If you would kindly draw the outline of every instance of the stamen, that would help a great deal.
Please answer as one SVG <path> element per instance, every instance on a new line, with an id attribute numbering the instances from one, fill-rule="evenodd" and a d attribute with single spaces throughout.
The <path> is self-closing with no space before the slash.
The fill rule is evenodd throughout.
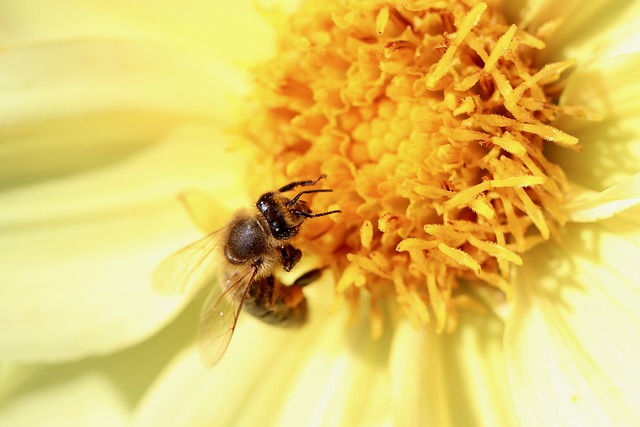
<path id="1" fill-rule="evenodd" d="M 545 158 L 544 149 L 549 142 L 578 151 L 578 140 L 551 125 L 561 113 L 583 118 L 593 117 L 582 108 L 557 106 L 563 76 L 573 65 L 572 60 L 536 67 L 534 58 L 553 28 L 545 25 L 534 35 L 508 23 L 494 5 L 476 1 L 406 2 L 310 0 L 289 20 L 290 27 L 281 33 L 281 53 L 256 71 L 260 86 L 251 121 L 242 125 L 242 132 L 273 157 L 281 172 L 290 178 L 326 173 L 330 195 L 309 199 L 314 215 L 328 217 L 304 224 L 296 244 L 317 255 L 336 275 L 336 293 L 351 303 L 365 292 L 371 296 L 372 335 L 380 335 L 382 324 L 380 304 L 392 297 L 401 311 L 416 323 L 434 322 L 437 332 L 454 331 L 460 309 L 477 309 L 486 305 L 466 289 L 491 286 L 508 299 L 512 266 L 523 265 L 522 252 L 552 236 L 565 220 L 560 204 L 568 186 L 562 170 Z M 315 181 L 297 181 L 280 190 L 315 184 L 323 175 Z M 293 200 L 315 191 L 300 192 Z"/>

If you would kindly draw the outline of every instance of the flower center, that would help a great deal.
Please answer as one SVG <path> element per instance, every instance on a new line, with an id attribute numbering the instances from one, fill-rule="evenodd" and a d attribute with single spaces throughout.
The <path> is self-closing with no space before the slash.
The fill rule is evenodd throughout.
<path id="1" fill-rule="evenodd" d="M 426 2 L 419 0 L 391 3 L 384 1 L 311 0 L 289 19 L 280 39 L 280 55 L 258 68 L 258 108 L 242 131 L 274 158 L 278 169 L 291 180 L 328 174 L 327 186 L 335 191 L 311 204 L 317 212 L 339 207 L 341 214 L 306 222 L 296 243 L 304 250 L 315 253 L 334 268 L 339 296 L 355 302 L 363 292 L 371 294 L 374 336 L 381 333 L 380 300 L 394 298 L 404 313 L 418 323 L 434 322 L 437 332 L 455 330 L 458 309 L 477 305 L 480 294 L 503 300 L 509 295 L 511 267 L 523 263 L 519 254 L 549 237 L 554 228 L 565 221 L 560 205 L 567 184 L 561 168 L 546 159 L 543 150 L 547 141 L 576 149 L 577 139 L 549 125 L 559 114 L 572 113 L 555 104 L 561 90 L 560 75 L 572 62 L 553 63 L 537 69 L 533 57 L 545 44 L 538 36 L 509 25 L 495 6 L 473 1 Z M 319 205 L 332 198 L 332 206 Z"/>

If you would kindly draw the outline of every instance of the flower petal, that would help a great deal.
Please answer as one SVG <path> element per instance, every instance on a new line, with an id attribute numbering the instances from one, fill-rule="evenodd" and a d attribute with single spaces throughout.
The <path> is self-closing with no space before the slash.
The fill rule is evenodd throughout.
<path id="1" fill-rule="evenodd" d="M 505 345 L 514 401 L 523 425 L 637 425 L 640 421 L 638 398 L 640 391 L 640 373 L 636 361 L 640 345 L 637 339 L 640 322 L 637 307 L 640 296 L 637 280 L 639 273 L 637 255 L 640 251 L 640 209 L 632 208 L 614 217 L 595 224 L 567 226 L 568 232 L 560 244 L 540 246 L 528 254 L 516 280 L 513 306 L 507 323 Z"/>
<path id="2" fill-rule="evenodd" d="M 110 164 L 131 154 L 167 135 L 175 125 L 188 121 L 219 121 L 227 119 L 232 109 L 229 100 L 243 93 L 246 87 L 239 73 L 216 61 L 192 56 L 148 44 L 94 40 L 53 43 L 5 50 L 0 57 L 0 153 L 4 166 L 0 172 L 1 187 L 23 184 Z"/>
<path id="3" fill-rule="evenodd" d="M 2 98 L 2 124 L 49 119 L 53 117 L 76 114 L 85 111 L 123 110 L 128 111 L 142 109 L 154 111 L 167 111 L 198 116 L 226 117 L 228 113 L 223 101 L 244 92 L 246 87 L 238 76 L 239 72 L 219 61 L 192 55 L 151 44 L 105 40 L 85 40 L 48 43 L 8 49 L 0 56 L 1 74 L 0 86 L 5 93 Z M 43 67 L 47 69 L 47 74 L 42 72 Z"/>
<path id="4" fill-rule="evenodd" d="M 502 347 L 502 323 L 495 318 L 484 315 L 468 314 L 462 318 L 457 331 L 451 335 L 437 335 L 429 328 L 415 328 L 406 321 L 399 324 L 394 337 L 390 364 L 392 407 L 395 425 L 408 426 L 430 425 L 445 426 L 479 425 L 506 426 L 514 425 L 515 416 L 510 397 Z"/>
<path id="5" fill-rule="evenodd" d="M 17 397 L 7 398 L 3 395 L 3 409 L 0 413 L 0 425 L 16 427 L 53 426 L 57 425 L 72 427 L 92 426 L 117 427 L 127 425 L 129 411 L 125 403 L 121 398 L 115 385 L 102 375 L 94 373 L 85 373 L 63 382 L 50 382 L 38 390 L 20 393 Z"/>
<path id="6" fill-rule="evenodd" d="M 152 334 L 173 317 L 183 302 L 181 297 L 158 296 L 151 288 L 150 278 L 155 267 L 163 257 L 199 236 L 177 198 L 178 192 L 189 187 L 216 189 L 223 213 L 238 203 L 243 193 L 243 187 L 229 185 L 229 177 L 245 166 L 244 155 L 225 153 L 223 143 L 214 144 L 211 140 L 224 141 L 224 137 L 210 127 L 186 129 L 171 140 L 126 162 L 104 170 L 46 183 L 5 194 L 0 197 L 0 250 L 3 266 L 0 270 L 0 350 L 1 358 L 27 361 L 58 361 L 106 353 L 132 344 Z"/>
<path id="7" fill-rule="evenodd" d="M 246 315 L 241 317 L 230 346 L 221 362 L 212 369 L 205 370 L 194 347 L 177 357 L 151 389 L 141 405 L 134 426 L 179 426 L 184 427 L 200 425 L 333 425 L 382 425 L 388 412 L 386 406 L 388 387 L 385 370 L 383 344 L 370 340 L 362 326 L 350 331 L 345 342 L 345 313 L 327 315 L 328 305 L 318 302 L 330 300 L 331 288 L 329 283 L 325 280 L 309 286 L 307 294 L 312 312 L 310 322 L 298 330 L 287 330 L 267 325 Z"/>
<path id="8" fill-rule="evenodd" d="M 529 0 L 523 22 L 529 30 L 534 30 L 548 22 L 555 20 L 560 20 L 561 24 L 546 42 L 547 46 L 541 53 L 541 62 L 551 62 L 573 57 L 580 63 L 588 62 L 595 58 L 609 57 L 632 51 L 638 51 L 638 43 L 640 39 L 640 35 L 637 31 L 637 16 L 640 16 L 640 3 L 624 0 L 613 3 L 606 0 L 594 0 L 587 2 L 576 0 L 569 0 L 561 2 Z"/>
<path id="9" fill-rule="evenodd" d="M 193 339 L 199 308 L 191 304 L 171 325 L 149 340 L 126 350 L 104 357 L 86 359 L 81 361 L 51 365 L 20 365 L 3 363 L 0 372 L 0 393 L 3 409 L 0 413 L 0 426 L 59 426 L 72 427 L 129 425 L 132 411 L 151 381 L 175 354 L 181 348 Z"/>
<path id="10" fill-rule="evenodd" d="M 603 219 L 609 218 L 618 213 L 633 206 L 640 204 L 640 174 L 637 174 L 621 183 L 599 193 L 586 190 L 581 191 L 565 204 L 563 208 L 567 214 L 569 221 L 578 222 L 592 222 Z"/>
<path id="11" fill-rule="evenodd" d="M 204 56 L 227 61 L 255 64 L 256 60 L 264 59 L 273 54 L 273 33 L 260 14 L 253 1 L 239 0 L 231 3 L 202 0 L 189 0 L 182 2 L 178 9 L 172 1 L 143 0 L 134 2 L 123 0 L 98 0 L 89 2 L 76 0 L 60 0 L 54 4 L 45 0 L 22 1 L 18 0 L 6 0 L 0 7 L 0 14 L 8 25 L 1 25 L 0 34 L 4 45 L 20 45 L 58 40 L 74 40 L 92 38 L 123 40 L 154 41 Z"/>
<path id="12" fill-rule="evenodd" d="M 565 117 L 558 124 L 563 130 L 572 134 L 579 139 L 584 148 L 583 152 L 569 155 L 566 150 L 549 147 L 549 157 L 561 166 L 571 180 L 585 187 L 600 191 L 612 186 L 640 172 L 640 82 L 636 76 L 640 60 L 640 52 L 612 58 L 594 63 L 587 67 L 577 69 L 569 78 L 561 99 L 561 104 L 586 108 L 603 117 L 603 121 L 571 120 Z"/>

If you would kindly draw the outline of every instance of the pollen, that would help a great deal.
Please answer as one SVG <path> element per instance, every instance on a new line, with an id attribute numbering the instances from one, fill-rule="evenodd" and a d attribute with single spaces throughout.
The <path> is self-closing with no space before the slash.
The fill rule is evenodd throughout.
<path id="1" fill-rule="evenodd" d="M 550 33 L 532 34 L 508 23 L 494 2 L 456 1 L 387 1 L 309 0 L 279 24 L 279 55 L 255 69 L 258 88 L 251 106 L 250 120 L 242 125 L 242 132 L 272 159 L 278 173 L 291 180 L 327 174 L 326 186 L 334 191 L 311 201 L 313 211 L 340 209 L 343 213 L 306 222 L 297 241 L 302 250 L 316 254 L 335 272 L 337 297 L 354 304 L 366 294 L 371 306 L 373 335 L 381 335 L 381 303 L 391 298 L 399 312 L 418 324 L 433 324 L 437 332 L 454 331 L 460 309 L 479 309 L 487 294 L 497 301 L 509 301 L 512 269 L 523 263 L 521 254 L 536 244 L 551 238 L 566 221 L 560 206 L 568 185 L 562 170 L 544 156 L 545 145 L 554 144 L 578 151 L 578 139 L 552 126 L 558 116 L 583 114 L 578 107 L 564 108 L 556 104 L 563 86 L 563 74 L 574 65 L 569 61 L 537 66 L 536 57 Z"/>

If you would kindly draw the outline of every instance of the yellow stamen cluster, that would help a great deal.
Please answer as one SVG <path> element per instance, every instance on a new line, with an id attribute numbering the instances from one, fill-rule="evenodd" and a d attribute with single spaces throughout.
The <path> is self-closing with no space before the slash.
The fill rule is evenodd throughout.
<path id="1" fill-rule="evenodd" d="M 495 5 L 474 1 L 381 1 L 315 0 L 306 2 L 289 20 L 281 35 L 279 56 L 257 70 L 259 85 L 256 109 L 243 132 L 275 159 L 277 167 L 290 179 L 312 178 L 322 173 L 328 174 L 327 186 L 335 191 L 313 201 L 314 211 L 339 207 L 343 213 L 306 222 L 297 244 L 329 261 L 337 274 L 337 294 L 353 301 L 363 292 L 370 293 L 374 316 L 373 335 L 380 334 L 379 300 L 393 297 L 406 314 L 417 322 L 426 323 L 434 316 L 436 331 L 455 329 L 457 309 L 473 304 L 473 289 L 496 289 L 501 296 L 509 293 L 510 265 L 523 263 L 520 254 L 540 240 L 548 239 L 556 224 L 566 221 L 559 207 L 566 184 L 562 171 L 543 156 L 545 141 L 575 148 L 578 140 L 549 125 L 559 114 L 568 113 L 554 103 L 560 88 L 560 74 L 573 64 L 567 61 L 536 68 L 533 57 L 544 41 L 507 23 Z M 332 200 L 331 206 L 315 204 Z"/>

